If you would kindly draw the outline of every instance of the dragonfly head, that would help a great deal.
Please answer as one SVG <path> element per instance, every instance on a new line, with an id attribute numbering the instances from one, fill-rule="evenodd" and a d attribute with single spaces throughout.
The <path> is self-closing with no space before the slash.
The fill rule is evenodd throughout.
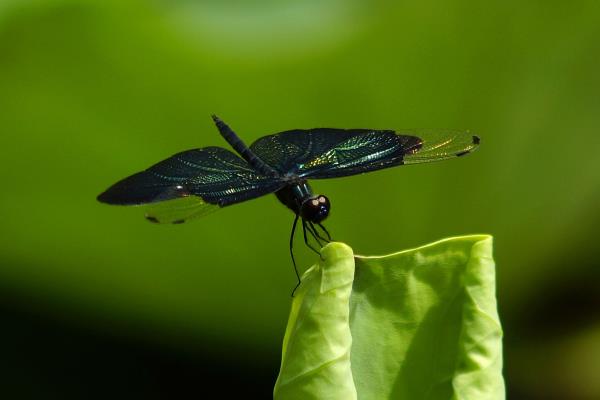
<path id="1" fill-rule="evenodd" d="M 316 196 L 310 197 L 304 200 L 300 208 L 300 214 L 302 218 L 311 222 L 315 223 L 319 223 L 325 219 L 326 219 L 329 214 L 330 208 L 330 204 L 329 200 L 326 196 L 322 195 L 318 195 Z"/>

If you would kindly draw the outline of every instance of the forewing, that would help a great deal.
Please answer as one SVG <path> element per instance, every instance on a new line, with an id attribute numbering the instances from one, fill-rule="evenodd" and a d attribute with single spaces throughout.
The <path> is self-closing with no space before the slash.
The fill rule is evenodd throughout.
<path id="1" fill-rule="evenodd" d="M 393 131 L 383 130 L 353 129 L 349 130 L 319 128 L 317 129 L 288 131 L 264 137 L 252 144 L 251 148 L 257 156 L 283 174 L 287 173 L 313 179 L 317 179 L 347 176 L 405 164 L 436 161 L 465 154 L 474 149 L 477 145 L 473 136 L 465 133 L 445 132 L 410 134 L 398 134 Z"/>
<path id="2" fill-rule="evenodd" d="M 358 129 L 344 130 L 340 129 L 318 128 L 317 129 L 288 131 L 261 138 L 250 147 L 259 157 L 282 173 L 291 173 L 303 177 L 318 179 L 345 176 L 366 172 L 387 167 L 401 163 L 402 159 L 406 154 L 418 150 L 420 142 L 418 137 L 407 135 L 397 135 L 393 131 Z"/>
<path id="3" fill-rule="evenodd" d="M 348 130 L 324 128 L 306 130 L 290 130 L 262 137 L 251 144 L 250 150 L 262 160 L 282 174 L 298 172 L 301 166 L 333 148 L 354 136 L 362 134 L 366 132 L 365 130 Z"/>
<path id="4" fill-rule="evenodd" d="M 278 178 L 266 176 L 256 172 L 243 160 L 228 150 L 218 147 L 209 147 L 200 149 L 189 150 L 177 154 L 152 166 L 146 170 L 121 180 L 99 196 L 98 200 L 110 204 L 133 205 L 152 203 L 192 196 L 200 198 L 204 203 L 221 206 L 237 203 L 275 191 L 282 186 Z"/>

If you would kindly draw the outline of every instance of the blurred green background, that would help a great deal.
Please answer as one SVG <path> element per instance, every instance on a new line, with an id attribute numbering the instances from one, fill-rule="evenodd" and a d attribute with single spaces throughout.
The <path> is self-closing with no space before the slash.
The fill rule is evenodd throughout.
<path id="1" fill-rule="evenodd" d="M 404 2 L 353 0 L 341 1 L 166 1 L 0 0 L 0 129 L 1 145 L 0 302 L 3 392 L 19 393 L 19 398 L 82 398 L 100 394 L 124 393 L 145 398 L 168 398 L 178 391 L 219 389 L 269 397 L 279 366 L 279 353 L 295 280 L 288 253 L 288 238 L 293 216 L 273 195 L 231 207 L 193 223 L 162 227 L 146 223 L 139 209 L 98 204 L 94 197 L 115 181 L 184 149 L 225 144 L 209 119 L 212 112 L 222 117 L 248 143 L 263 135 L 289 129 L 319 127 L 403 129 L 418 128 L 469 129 L 483 138 L 480 150 L 467 157 L 441 163 L 392 169 L 359 176 L 315 182 L 312 187 L 332 200 L 332 213 L 326 224 L 336 239 L 350 244 L 358 254 L 385 254 L 461 233 L 489 233 L 495 236 L 500 314 L 505 328 L 505 370 L 509 398 L 600 398 L 600 248 L 597 243 L 600 220 L 600 3 L 596 1 L 434 1 Z M 298 242 L 297 259 L 305 267 L 316 258 Z"/>

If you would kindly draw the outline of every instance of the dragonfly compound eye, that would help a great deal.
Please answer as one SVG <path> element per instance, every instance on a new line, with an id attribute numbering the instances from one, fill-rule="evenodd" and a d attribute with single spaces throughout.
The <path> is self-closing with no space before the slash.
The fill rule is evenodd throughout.
<path id="1" fill-rule="evenodd" d="M 325 219 L 326 219 L 329 214 L 330 208 L 330 203 L 327 197 L 322 195 L 312 197 L 305 200 L 302 204 L 300 211 L 302 218 L 311 222 L 315 223 L 319 223 Z"/>

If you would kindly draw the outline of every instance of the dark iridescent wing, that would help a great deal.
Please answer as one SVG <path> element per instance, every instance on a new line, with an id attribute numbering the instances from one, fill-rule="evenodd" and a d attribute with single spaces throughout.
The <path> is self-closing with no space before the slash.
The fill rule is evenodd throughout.
<path id="1" fill-rule="evenodd" d="M 400 135 L 388 130 L 353 129 L 349 130 L 322 128 L 307 130 L 297 130 L 287 131 L 260 138 L 249 147 L 258 157 L 283 174 L 289 173 L 308 178 L 317 179 L 347 176 L 410 163 L 435 161 L 460 155 L 470 151 L 477 146 L 473 136 L 465 133 L 415 134 Z"/>
<path id="2" fill-rule="evenodd" d="M 346 129 L 318 128 L 308 130 L 291 130 L 263 137 L 254 142 L 250 148 L 258 157 L 282 174 L 291 173 L 302 177 L 321 178 L 349 175 L 370 170 L 367 168 L 371 161 L 384 157 L 401 157 L 414 141 L 413 137 L 399 137 L 391 131 L 379 131 L 363 129 Z M 363 167 L 361 171 L 354 172 L 349 170 L 358 166 Z"/>
<path id="3" fill-rule="evenodd" d="M 184 214 L 202 214 L 211 207 L 207 205 L 225 206 L 261 196 L 275 191 L 283 186 L 279 178 L 266 176 L 258 173 L 239 157 L 228 150 L 218 147 L 208 147 L 181 152 L 152 166 L 146 170 L 121 180 L 98 196 L 98 200 L 109 204 L 136 205 L 152 203 L 147 214 L 150 220 L 157 219 L 162 222 L 155 214 L 168 222 L 178 222 L 178 217 Z M 153 204 L 155 203 L 190 197 L 190 199 L 163 204 Z"/>

